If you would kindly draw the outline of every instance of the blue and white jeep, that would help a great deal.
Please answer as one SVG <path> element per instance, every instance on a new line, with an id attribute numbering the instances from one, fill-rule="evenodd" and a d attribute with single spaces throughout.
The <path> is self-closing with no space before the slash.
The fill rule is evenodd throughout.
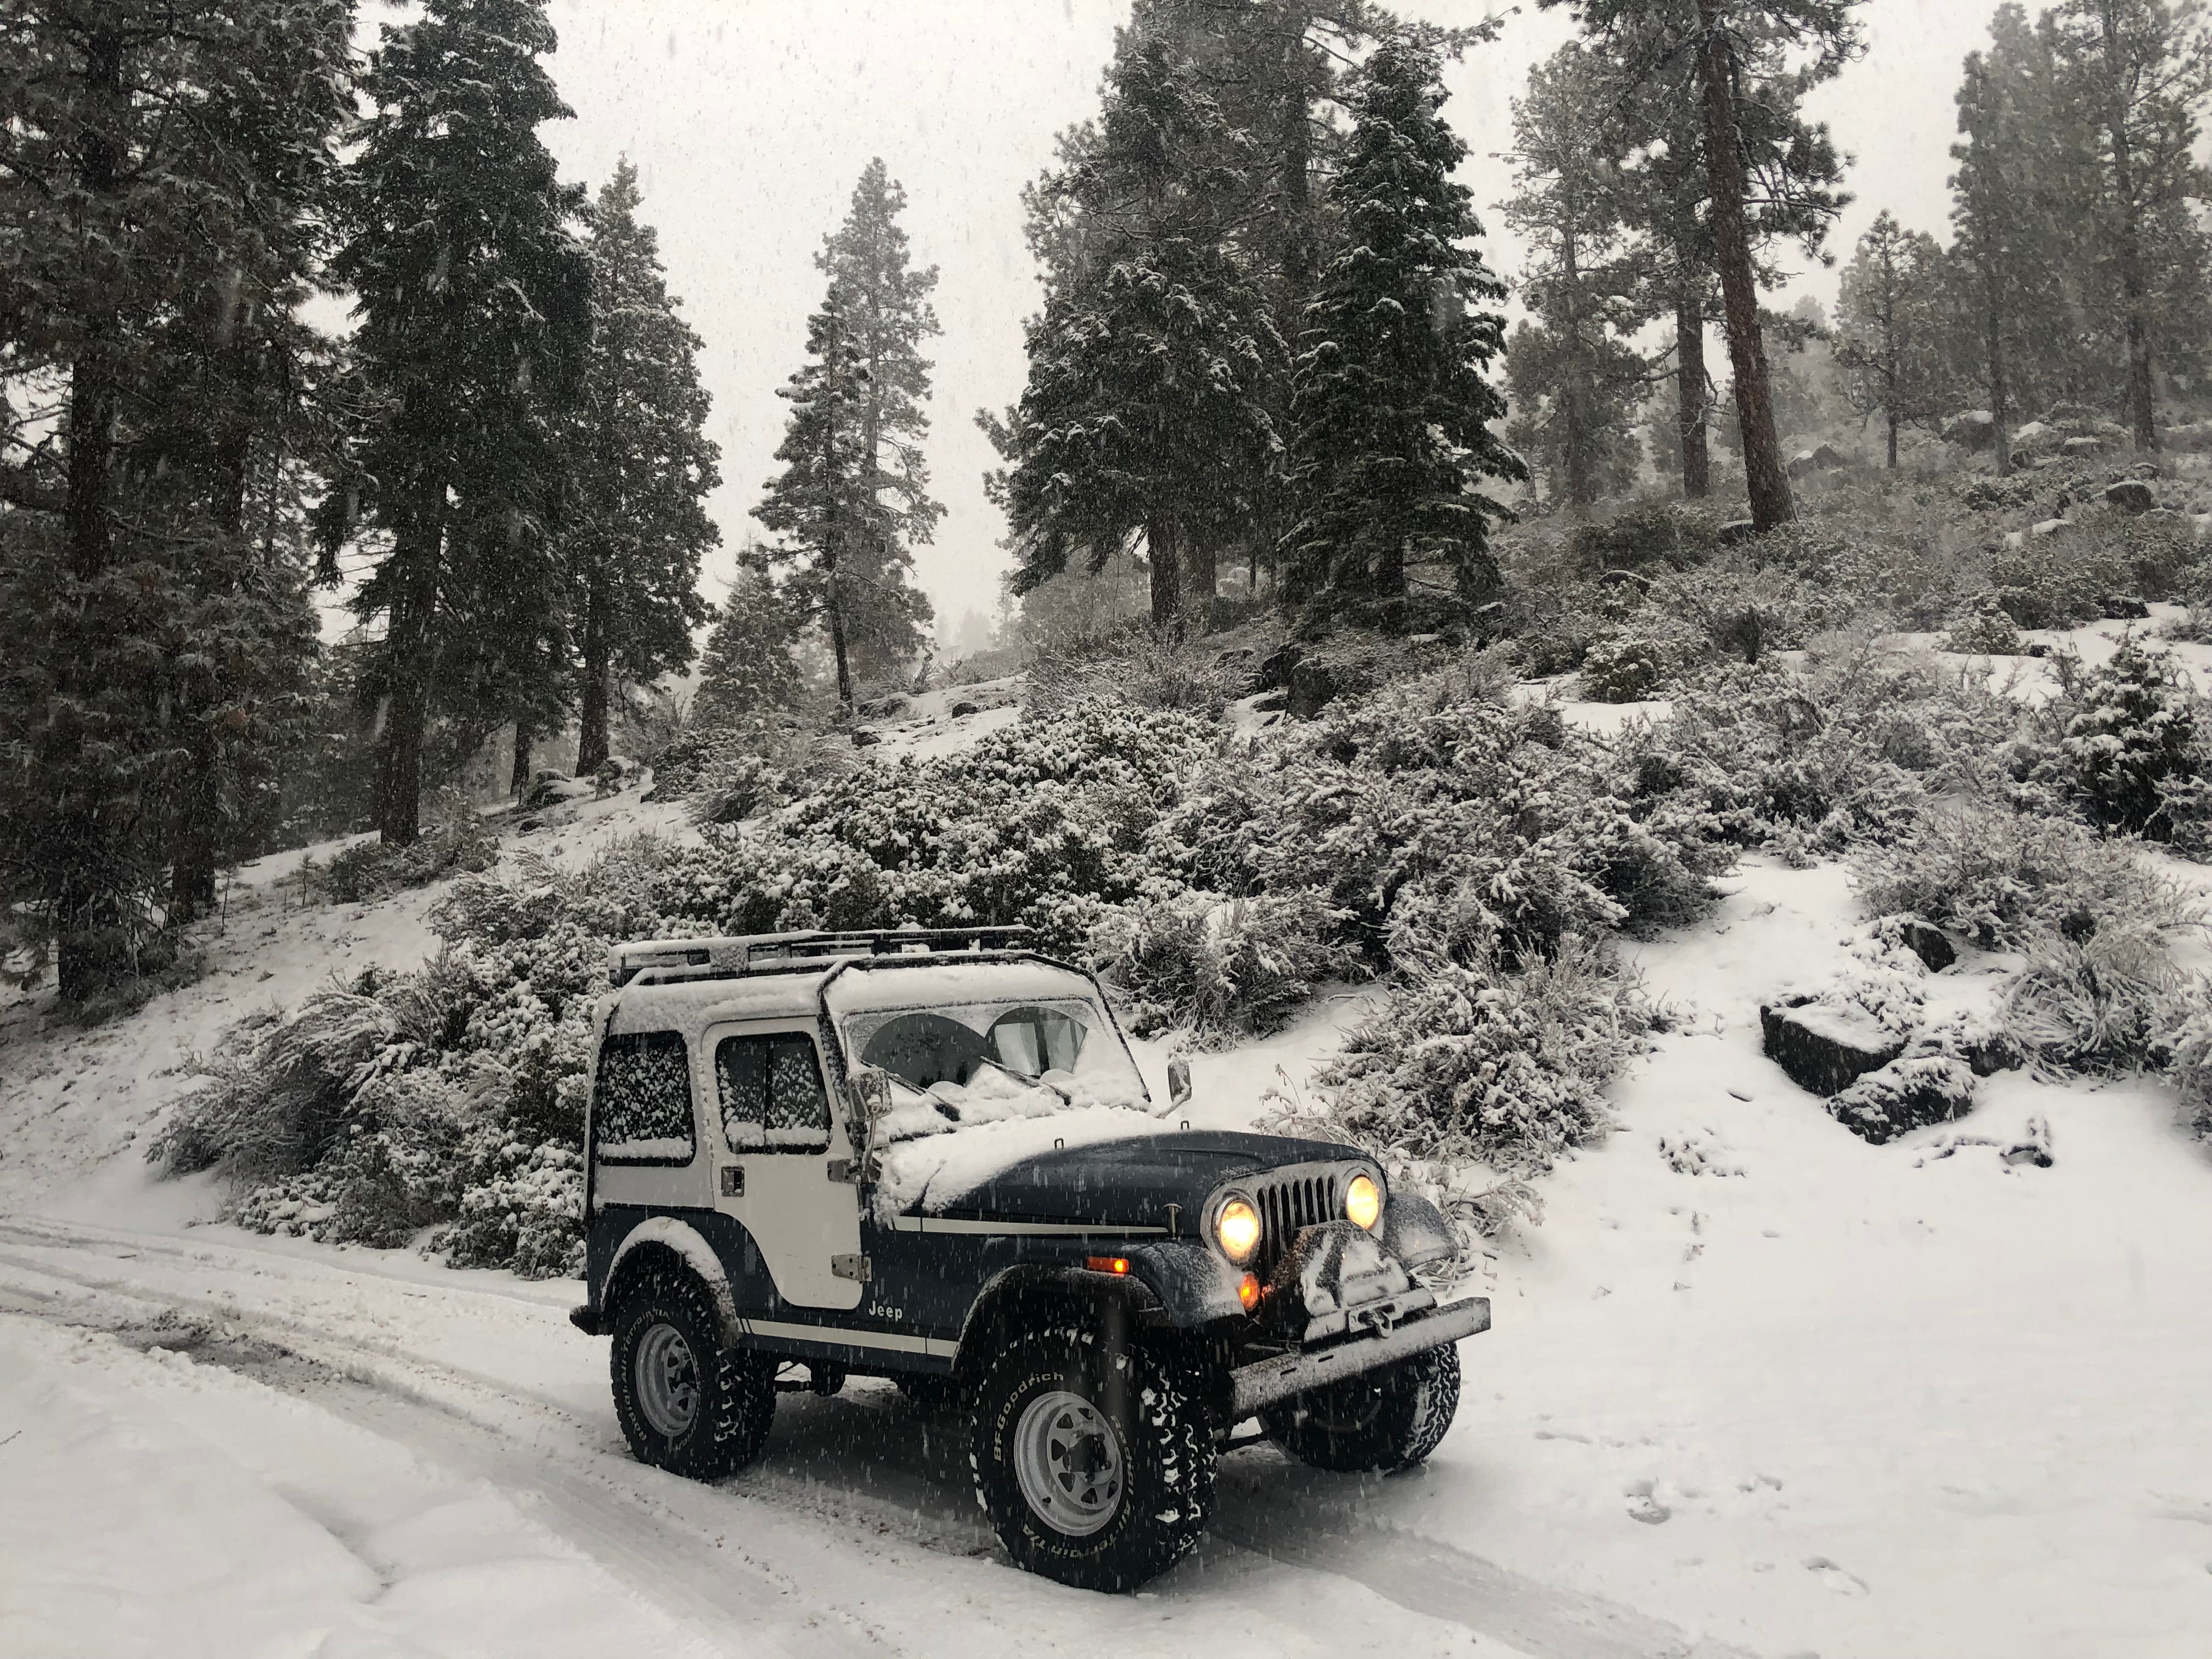
<path id="1" fill-rule="evenodd" d="M 921 1403 L 970 1411 L 976 1494 L 1016 1563 L 1079 1587 L 1130 1589 L 1177 1559 L 1203 1528 L 1218 1453 L 1248 1419 L 1306 1462 L 1336 1470 L 1395 1470 L 1426 1458 L 1452 1421 L 1460 1386 L 1456 1340 L 1489 1327 L 1486 1299 L 1443 1304 L 1413 1274 L 1449 1259 L 1455 1244 L 1433 1206 L 1391 1192 L 1375 1163 L 1346 1145 L 1187 1128 L 1188 1066 L 1170 1066 L 1170 1103 L 1157 1109 L 1094 978 L 1026 949 L 1016 929 L 674 939 L 612 950 L 586 1127 L 587 1303 L 572 1316 L 586 1333 L 611 1334 L 612 1391 L 625 1435 L 641 1460 L 701 1478 L 733 1471 L 760 1454 L 781 1389 L 834 1393 L 851 1373 L 887 1376 Z"/>

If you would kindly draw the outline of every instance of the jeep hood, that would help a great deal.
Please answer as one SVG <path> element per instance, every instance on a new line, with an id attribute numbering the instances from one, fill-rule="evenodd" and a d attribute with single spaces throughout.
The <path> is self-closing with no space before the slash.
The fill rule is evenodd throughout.
<path id="1" fill-rule="evenodd" d="M 878 1212 L 1029 1222 L 1066 1221 L 1197 1230 L 1204 1200 L 1224 1182 L 1288 1165 L 1364 1158 L 1357 1149 L 1339 1144 L 1249 1133 L 1179 1131 L 1134 1112 L 1077 1112 L 1022 1123 L 994 1124 L 893 1147 L 885 1158 Z M 914 1165 L 933 1154 L 938 1165 L 926 1173 Z M 1168 1206 L 1177 1206 L 1178 1217 L 1171 1224 Z"/>

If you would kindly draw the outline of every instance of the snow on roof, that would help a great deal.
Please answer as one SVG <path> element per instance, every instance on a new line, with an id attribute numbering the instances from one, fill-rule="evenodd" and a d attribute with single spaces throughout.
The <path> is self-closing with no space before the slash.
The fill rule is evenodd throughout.
<path id="1" fill-rule="evenodd" d="M 819 987 L 834 963 L 790 973 L 758 974 L 633 988 L 617 994 L 617 1012 L 609 1030 L 611 1034 L 670 1030 L 693 1031 L 725 1020 L 812 1017 L 817 1011 Z"/>
<path id="2" fill-rule="evenodd" d="M 1093 982 L 1079 972 L 1035 961 L 933 959 L 892 957 L 857 960 L 830 985 L 828 1000 L 833 1014 L 988 1001 L 1038 1001 L 1073 999 L 1095 1000 Z"/>

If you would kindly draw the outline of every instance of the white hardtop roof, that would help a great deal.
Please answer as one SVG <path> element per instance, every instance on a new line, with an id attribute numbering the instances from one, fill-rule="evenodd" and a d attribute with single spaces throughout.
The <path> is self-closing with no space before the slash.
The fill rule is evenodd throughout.
<path id="1" fill-rule="evenodd" d="M 696 1032 L 708 1025 L 729 1020 L 812 1018 L 818 1012 L 818 992 L 833 963 L 805 970 L 631 987 L 618 994 L 610 1035 L 672 1030 Z"/>
<path id="2" fill-rule="evenodd" d="M 964 961 L 954 957 L 881 957 L 855 962 L 830 986 L 828 1003 L 834 1014 L 985 1002 L 1096 1000 L 1092 981 L 1082 973 L 1036 960 L 982 959 Z"/>

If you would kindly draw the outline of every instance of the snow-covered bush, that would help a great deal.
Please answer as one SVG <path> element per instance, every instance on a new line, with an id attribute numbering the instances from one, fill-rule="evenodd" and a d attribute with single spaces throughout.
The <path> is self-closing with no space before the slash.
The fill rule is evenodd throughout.
<path id="1" fill-rule="evenodd" d="M 2169 1007 L 2168 1032 L 2163 1042 L 2179 1098 L 2179 1118 L 2185 1130 L 2201 1139 L 2212 1140 L 2212 987 L 2200 980 L 2176 997 Z"/>
<path id="2" fill-rule="evenodd" d="M 1668 677 L 1670 663 L 1668 644 L 1654 638 L 1647 629 L 1623 628 L 1596 638 L 1588 644 L 1581 662 L 1580 684 L 1583 695 L 1594 702 L 1620 703 L 1644 701 L 1654 696 Z"/>
<path id="3" fill-rule="evenodd" d="M 2051 1067 L 2082 1070 L 2125 1069 L 2155 1065 L 2166 1054 L 2172 1033 L 2172 999 L 2180 979 L 2160 929 L 2138 922 L 2103 927 L 2081 939 L 2051 938 L 2039 941 L 2027 966 L 2007 987 L 2002 1012 L 2008 1030 L 2029 1057 Z"/>
<path id="4" fill-rule="evenodd" d="M 497 838 L 472 818 L 426 829 L 415 842 L 402 847 L 379 839 L 361 841 L 333 855 L 329 863 L 313 874 L 319 885 L 331 899 L 343 903 L 363 902 L 398 891 L 423 886 L 459 872 L 477 872 L 489 869 L 500 855 Z"/>
<path id="5" fill-rule="evenodd" d="M 1286 1127 L 1348 1139 L 1376 1154 L 1395 1176 L 1409 1168 L 1434 1182 L 1437 1166 L 1478 1164 L 1503 1175 L 1524 1175 L 1546 1170 L 1559 1153 L 1601 1134 L 1609 1121 L 1603 1091 L 1628 1058 L 1640 1051 L 1653 1018 L 1638 987 L 1603 944 L 1570 934 L 1553 956 L 1521 971 L 1449 963 L 1407 975 L 1379 1012 L 1349 1034 L 1343 1051 L 1316 1079 L 1320 1100 L 1285 1116 Z"/>
<path id="6" fill-rule="evenodd" d="M 1086 699 L 1124 700 L 1146 708 L 1182 710 L 1218 720 L 1229 702 L 1251 691 L 1252 670 L 1249 659 L 1224 654 L 1218 644 L 1203 638 L 1183 640 L 1169 630 L 1145 624 L 1121 628 L 1102 635 L 1057 641 L 1036 653 L 1029 666 L 1024 706 L 1032 711 L 1049 712 Z"/>
<path id="7" fill-rule="evenodd" d="M 2195 908 L 2176 886 L 2146 870 L 2124 845 L 2100 840 L 2077 823 L 2014 813 L 2003 807 L 1972 802 L 1927 813 L 1896 843 L 1864 849 L 1856 861 L 1854 876 L 1863 902 L 1875 912 L 1911 913 L 1970 938 L 1986 950 L 2020 950 L 2051 934 L 2085 939 L 2106 926 L 2166 927 L 2191 921 Z"/>
<path id="8" fill-rule="evenodd" d="M 2085 677 L 2059 744 L 2072 768 L 2074 785 L 2092 820 L 2103 827 L 2163 840 L 2170 837 L 2173 828 L 2164 810 L 2169 787 L 2190 783 L 2199 775 L 2199 700 L 2185 683 L 2168 653 L 2147 650 L 2130 633 L 2107 663 Z"/>
<path id="9" fill-rule="evenodd" d="M 1656 566 L 1680 569 L 1703 563 L 1718 550 L 1721 514 L 1707 507 L 1667 499 L 1637 501 L 1608 520 L 1578 528 L 1571 541 L 1576 563 L 1589 574 L 1608 569 L 1641 569 Z"/>
<path id="10" fill-rule="evenodd" d="M 1215 1041 L 1270 1033 L 1287 1023 L 1322 980 L 1364 976 L 1368 969 L 1359 952 L 1337 937 L 1340 920 L 1304 896 L 1263 895 L 1234 898 L 1194 890 L 1107 910 L 1091 932 L 1091 960 L 1106 981 L 1127 995 L 1126 1017 L 1139 1036 L 1180 1025 Z"/>
<path id="11" fill-rule="evenodd" d="M 2007 614 L 1994 593 L 1984 592 L 1976 598 L 1972 609 L 1953 625 L 1942 647 L 1947 651 L 1958 653 L 1984 655 L 2014 655 L 2022 653 L 2025 645 L 2011 617 Z"/>
<path id="12" fill-rule="evenodd" d="M 2130 585 L 2123 570 L 2081 536 L 2069 530 L 2028 538 L 2022 546 L 2005 548 L 1991 558 L 1988 575 L 1999 605 L 2020 628 L 2063 629 L 2103 616 L 2106 597 Z"/>

